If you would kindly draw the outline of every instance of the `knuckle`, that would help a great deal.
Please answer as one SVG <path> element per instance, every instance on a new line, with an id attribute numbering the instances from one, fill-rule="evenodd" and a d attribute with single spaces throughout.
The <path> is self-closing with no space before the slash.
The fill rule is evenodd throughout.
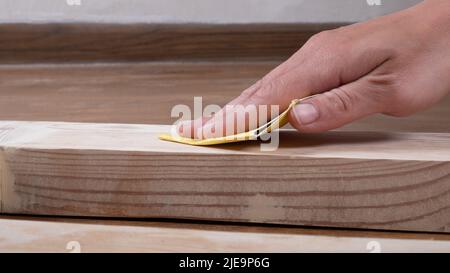
<path id="1" fill-rule="evenodd" d="M 339 87 L 334 89 L 330 92 L 325 94 L 328 100 L 329 105 L 335 110 L 339 112 L 347 112 L 354 108 L 355 99 L 353 95 L 352 95 L 343 88 Z"/>
<path id="2" fill-rule="evenodd" d="M 269 75 L 266 75 L 261 79 L 257 81 L 254 85 L 247 89 L 242 92 L 240 96 L 244 98 L 250 98 L 259 100 L 263 100 L 272 101 L 271 99 L 275 97 L 282 96 L 284 91 L 285 93 L 288 83 L 285 77 L 281 76 L 274 77 Z"/>
<path id="3" fill-rule="evenodd" d="M 260 90 L 263 83 L 263 80 L 261 79 L 254 84 L 248 88 L 243 91 L 240 96 L 243 97 L 250 97 Z"/>
<path id="4" fill-rule="evenodd" d="M 347 54 L 349 46 L 347 42 L 348 38 L 346 33 L 337 29 L 332 30 L 327 30 L 319 33 L 311 37 L 306 44 L 305 49 L 307 53 L 311 60 L 321 60 L 325 63 L 339 63 Z"/>
<path id="5" fill-rule="evenodd" d="M 326 30 L 324 31 L 323 31 L 313 35 L 308 41 L 308 43 L 313 44 L 320 44 L 325 43 L 333 39 L 335 35 L 335 30 Z"/>
<path id="6" fill-rule="evenodd" d="M 316 48 L 328 49 L 326 48 L 340 49 L 345 48 L 348 44 L 352 42 L 352 40 L 348 33 L 345 29 L 337 28 L 339 29 L 326 30 L 318 33 L 312 36 L 308 41 L 311 47 Z"/>
<path id="7" fill-rule="evenodd" d="M 371 87 L 372 86 L 376 86 L 383 87 L 385 91 L 387 87 L 388 90 L 394 89 L 398 84 L 399 80 L 397 75 L 391 71 L 389 71 L 385 69 L 385 71 L 379 71 L 375 73 L 370 74 L 367 76 L 367 80 Z"/>
<path id="8" fill-rule="evenodd" d="M 391 116 L 396 117 L 407 117 L 413 114 L 414 112 L 412 107 L 413 103 L 409 98 L 405 96 L 401 90 L 394 89 L 390 90 L 379 91 L 379 90 L 370 92 L 372 93 L 371 98 L 373 102 L 378 108 L 378 112 Z"/>
<path id="9" fill-rule="evenodd" d="M 276 78 L 268 77 L 264 77 L 261 81 L 261 87 L 256 93 L 255 91 L 255 96 L 265 99 L 264 98 L 272 97 L 275 95 L 282 95 L 278 93 L 283 91 L 286 84 L 285 80 L 281 77 L 274 77 Z"/>
<path id="10" fill-rule="evenodd" d="M 411 114 L 408 110 L 408 107 L 403 107 L 409 100 L 398 76 L 392 73 L 388 73 L 386 74 L 379 74 L 373 75 L 368 77 L 369 88 L 368 89 L 368 93 L 372 101 L 377 104 L 380 108 L 380 112 L 388 115 L 401 117 L 408 116 Z"/>

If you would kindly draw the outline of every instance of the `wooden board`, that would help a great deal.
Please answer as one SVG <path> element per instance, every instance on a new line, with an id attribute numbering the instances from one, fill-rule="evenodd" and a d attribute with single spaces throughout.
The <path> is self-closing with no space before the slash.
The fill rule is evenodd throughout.
<path id="1" fill-rule="evenodd" d="M 450 134 L 358 132 L 334 132 L 318 135 L 301 135 L 290 130 L 281 132 L 280 148 L 273 152 L 261 152 L 257 142 L 208 147 L 197 147 L 159 141 L 156 135 L 169 130 L 167 126 L 143 125 L 24 122 L 0 121 L 1 195 L 2 213 L 134 217 L 180 218 L 322 226 L 448 232 L 450 219 Z"/>
<path id="2" fill-rule="evenodd" d="M 69 252 L 73 253 L 84 252 L 236 252 L 353 252 L 369 253 L 406 252 L 450 252 L 450 235 L 444 234 L 410 233 L 350 230 L 322 229 L 318 228 L 310 229 L 295 227 L 217 224 L 164 222 L 146 221 L 79 219 L 6 216 L 0 216 L 0 252 Z"/>
<path id="3" fill-rule="evenodd" d="M 284 59 L 293 53 L 314 34 L 321 31 L 338 27 L 344 24 L 309 24 L 305 23 L 289 24 L 111 24 L 89 23 L 71 23 L 59 24 L 47 23 L 43 24 L 0 24 L 0 63 L 26 63 L 103 62 L 189 60 L 252 60 Z"/>
<path id="4" fill-rule="evenodd" d="M 175 121 L 170 115 L 172 107 L 178 104 L 184 104 L 193 107 L 194 96 L 202 96 L 204 106 L 211 104 L 224 105 L 279 64 L 279 62 L 167 62 L 161 63 L 84 64 L 74 65 L 0 65 L 0 120 L 51 121 L 109 123 L 171 124 Z M 450 95 L 442 102 L 430 109 L 407 118 L 397 118 L 377 115 L 353 123 L 340 130 L 361 131 L 450 132 Z"/>

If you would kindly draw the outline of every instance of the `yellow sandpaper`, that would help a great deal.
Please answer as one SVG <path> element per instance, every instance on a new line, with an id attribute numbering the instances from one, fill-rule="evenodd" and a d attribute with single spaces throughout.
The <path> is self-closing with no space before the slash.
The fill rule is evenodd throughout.
<path id="1" fill-rule="evenodd" d="M 288 114 L 291 109 L 297 104 L 306 99 L 310 98 L 312 96 L 301 99 L 296 99 L 292 101 L 287 109 L 278 116 L 267 123 L 263 125 L 256 129 L 241 133 L 233 135 L 206 139 L 197 139 L 187 138 L 179 136 L 173 136 L 170 134 L 161 134 L 158 138 L 162 140 L 176 142 L 190 145 L 201 146 L 215 145 L 220 144 L 238 142 L 250 140 L 257 140 L 261 136 L 272 131 L 282 127 L 288 123 Z"/>

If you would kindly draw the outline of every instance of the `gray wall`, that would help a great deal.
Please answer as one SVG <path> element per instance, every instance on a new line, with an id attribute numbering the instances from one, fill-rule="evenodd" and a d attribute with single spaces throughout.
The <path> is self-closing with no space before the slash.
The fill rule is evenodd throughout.
<path id="1" fill-rule="evenodd" d="M 381 6 L 369 6 L 366 1 L 376 1 L 378 0 L 0 0 L 0 22 L 113 22 L 127 23 L 134 22 L 183 22 L 206 23 L 257 23 L 278 22 L 282 23 L 299 22 L 350 22 L 363 20 L 405 8 L 421 1 L 418 0 L 381 0 Z M 69 5 L 68 2 L 75 3 L 81 1 L 81 5 Z"/>

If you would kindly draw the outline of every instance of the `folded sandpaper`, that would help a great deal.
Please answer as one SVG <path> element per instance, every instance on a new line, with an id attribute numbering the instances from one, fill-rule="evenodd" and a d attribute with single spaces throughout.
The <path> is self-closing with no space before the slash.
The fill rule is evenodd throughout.
<path id="1" fill-rule="evenodd" d="M 158 138 L 162 140 L 176 142 L 190 145 L 203 146 L 214 145 L 228 143 L 239 142 L 244 141 L 255 140 L 259 139 L 263 135 L 272 132 L 272 131 L 282 127 L 288 123 L 288 114 L 291 109 L 297 104 L 306 99 L 310 98 L 312 96 L 301 99 L 294 99 L 290 104 L 288 108 L 278 116 L 273 119 L 260 127 L 249 131 L 237 134 L 226 136 L 213 138 L 201 139 L 197 139 L 182 137 L 176 134 L 161 134 Z"/>

